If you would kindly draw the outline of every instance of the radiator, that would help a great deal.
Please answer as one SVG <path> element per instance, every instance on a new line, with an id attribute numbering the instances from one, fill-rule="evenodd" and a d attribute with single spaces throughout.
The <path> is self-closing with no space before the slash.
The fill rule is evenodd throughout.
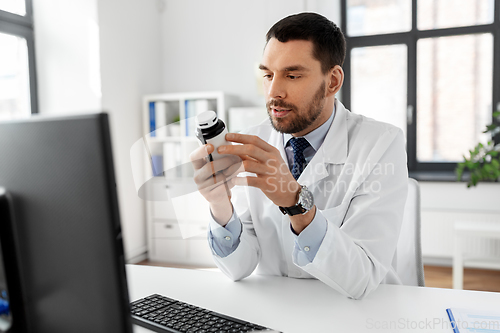
<path id="1" fill-rule="evenodd" d="M 466 211 L 426 210 L 422 209 L 421 216 L 421 224 L 422 254 L 424 258 L 424 263 L 431 263 L 433 258 L 441 258 L 441 262 L 451 264 L 453 252 L 453 225 L 455 221 L 488 221 L 500 223 L 500 213 L 489 213 L 470 211 Z M 500 259 L 500 240 L 487 239 L 476 237 L 467 237 L 463 243 L 464 252 L 472 256 L 485 257 L 496 257 Z"/>

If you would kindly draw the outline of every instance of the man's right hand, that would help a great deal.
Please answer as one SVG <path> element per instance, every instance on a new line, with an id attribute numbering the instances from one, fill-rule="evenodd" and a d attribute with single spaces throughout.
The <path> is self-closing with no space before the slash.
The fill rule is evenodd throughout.
<path id="1" fill-rule="evenodd" d="M 197 185 L 199 191 L 209 203 L 212 214 L 214 218 L 220 225 L 225 226 L 229 221 L 233 213 L 231 201 L 231 190 L 234 186 L 231 179 L 236 177 L 241 161 L 239 157 L 232 155 L 228 155 L 209 163 L 207 161 L 207 156 L 215 150 L 212 144 L 206 144 L 193 151 L 189 156 L 194 168 L 194 180 Z"/>

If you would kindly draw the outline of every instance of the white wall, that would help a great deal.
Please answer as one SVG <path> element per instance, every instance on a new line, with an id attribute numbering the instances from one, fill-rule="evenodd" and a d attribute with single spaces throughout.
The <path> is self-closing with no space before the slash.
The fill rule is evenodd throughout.
<path id="1" fill-rule="evenodd" d="M 146 94 L 157 93 L 161 91 L 161 70 L 162 66 L 161 51 L 160 24 L 161 14 L 157 7 L 157 1 L 151 0 L 98 0 L 98 12 L 100 32 L 100 49 L 102 94 L 102 106 L 110 115 L 114 149 L 114 157 L 117 180 L 122 227 L 124 235 L 125 250 L 127 259 L 134 261 L 147 251 L 144 203 L 136 194 L 132 173 L 131 162 L 136 164 L 136 168 L 142 168 L 142 161 L 130 161 L 130 149 L 133 143 L 142 136 L 142 96 Z"/>
<path id="2" fill-rule="evenodd" d="M 475 187 L 467 188 L 465 183 L 459 182 L 420 182 L 422 198 L 421 199 L 422 209 L 426 211 L 444 210 L 451 211 L 495 213 L 500 215 L 500 205 L 499 201 L 500 195 L 500 184 L 496 183 L 480 183 Z"/>

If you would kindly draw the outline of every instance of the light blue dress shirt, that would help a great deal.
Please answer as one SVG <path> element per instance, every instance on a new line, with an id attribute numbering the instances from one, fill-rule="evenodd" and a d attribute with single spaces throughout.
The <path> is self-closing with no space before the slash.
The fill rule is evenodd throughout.
<path id="1" fill-rule="evenodd" d="M 295 253 L 297 256 L 297 263 L 301 266 L 305 265 L 313 261 L 325 235 L 327 230 L 327 220 L 317 209 L 315 215 L 309 225 L 298 235 L 293 231 L 290 223 L 290 229 L 295 239 Z M 214 253 L 221 257 L 225 257 L 232 253 L 238 246 L 242 229 L 241 222 L 233 208 L 233 214 L 229 222 L 223 227 L 214 220 L 213 215 L 209 224 L 209 243 Z M 303 137 L 308 140 L 310 146 L 304 150 L 304 156 L 307 163 L 312 159 L 324 140 L 333 121 L 335 113 L 335 107 L 332 114 L 326 122 L 313 131 Z M 293 165 L 293 150 L 289 142 L 292 137 L 292 134 L 283 134 L 283 142 L 290 170 Z"/>

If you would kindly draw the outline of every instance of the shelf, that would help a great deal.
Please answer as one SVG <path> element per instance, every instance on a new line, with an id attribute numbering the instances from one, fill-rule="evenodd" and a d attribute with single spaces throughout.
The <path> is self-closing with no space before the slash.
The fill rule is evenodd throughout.
<path id="1" fill-rule="evenodd" d="M 143 97 L 143 106 L 142 110 L 144 143 L 147 147 L 144 161 L 145 177 L 150 183 L 152 198 L 146 204 L 146 216 L 148 236 L 148 252 L 151 260 L 173 263 L 213 265 L 212 255 L 206 239 L 208 220 L 199 220 L 198 211 L 189 208 L 193 206 L 198 207 L 206 207 L 206 213 L 202 215 L 208 219 L 208 204 L 202 196 L 194 196 L 195 203 L 190 202 L 185 204 L 180 197 L 197 192 L 197 187 L 193 179 L 194 170 L 189 160 L 189 154 L 199 146 L 199 140 L 193 135 L 196 131 L 196 125 L 192 118 L 201 112 L 208 110 L 214 110 L 220 119 L 228 124 L 226 118 L 226 110 L 236 104 L 238 99 L 229 96 L 219 90 L 214 92 L 197 92 L 175 93 L 148 95 Z M 164 175 L 151 178 L 152 174 L 161 169 Z M 159 136 L 150 137 L 152 130 Z M 150 118 L 151 114 L 155 118 L 153 123 Z M 175 122 L 179 123 L 177 127 L 172 126 Z M 183 239 L 186 235 L 192 238 Z M 164 196 L 169 199 L 163 201 Z M 182 220 L 187 222 L 179 224 Z M 182 200 L 174 200 L 178 197 Z"/>
<path id="2" fill-rule="evenodd" d="M 148 142 L 153 143 L 175 142 L 198 142 L 198 138 L 191 136 L 185 137 L 187 136 L 174 136 L 176 137 L 171 136 L 167 136 L 165 137 L 148 137 L 146 138 Z"/>
<path id="3" fill-rule="evenodd" d="M 179 184 L 193 183 L 194 182 L 192 177 L 182 177 L 170 178 L 166 178 L 163 176 L 156 176 L 152 178 L 154 183 L 161 183 L 170 184 L 174 185 Z"/>
<path id="4" fill-rule="evenodd" d="M 178 93 L 158 94 L 145 96 L 144 99 L 148 101 L 154 100 L 159 101 L 173 101 L 186 100 L 207 99 L 214 100 L 227 98 L 223 92 L 219 91 L 215 91 L 211 92 L 194 92 Z"/>

